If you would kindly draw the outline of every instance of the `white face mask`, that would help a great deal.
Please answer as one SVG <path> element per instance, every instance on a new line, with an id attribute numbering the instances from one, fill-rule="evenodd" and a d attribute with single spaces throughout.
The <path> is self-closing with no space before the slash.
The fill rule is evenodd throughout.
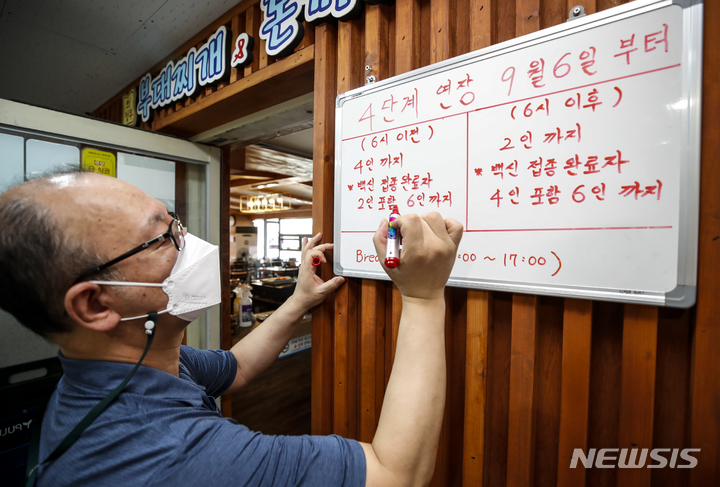
<path id="1" fill-rule="evenodd" d="M 118 281 L 87 281 L 95 284 L 106 285 L 140 286 L 149 287 L 161 287 L 169 298 L 167 308 L 157 314 L 168 313 L 187 321 L 192 321 L 199 317 L 209 308 L 221 302 L 221 284 L 218 247 L 190 234 L 185 234 L 185 245 L 183 250 L 179 251 L 177 260 L 168 278 L 161 284 Z M 121 321 L 125 321 L 148 317 L 144 315 L 122 318 Z"/>

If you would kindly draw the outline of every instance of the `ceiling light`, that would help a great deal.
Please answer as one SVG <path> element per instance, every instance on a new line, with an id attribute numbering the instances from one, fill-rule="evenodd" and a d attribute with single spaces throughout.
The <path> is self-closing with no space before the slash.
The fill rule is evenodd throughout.
<path id="1" fill-rule="evenodd" d="M 252 188 L 257 189 L 261 189 L 268 188 L 272 187 L 279 186 L 279 183 L 277 182 L 268 182 L 270 183 L 265 183 L 254 185 L 252 185 Z"/>

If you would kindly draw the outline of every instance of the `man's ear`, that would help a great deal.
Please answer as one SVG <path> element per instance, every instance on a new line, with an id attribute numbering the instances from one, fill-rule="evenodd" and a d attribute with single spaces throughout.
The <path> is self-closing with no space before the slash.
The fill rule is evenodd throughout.
<path id="1" fill-rule="evenodd" d="M 112 330 L 119 323 L 120 315 L 108 306 L 112 299 L 103 289 L 100 285 L 87 282 L 81 282 L 74 285 L 65 293 L 64 306 L 67 313 L 75 322 L 84 327 L 95 331 L 99 331 L 103 332 Z"/>

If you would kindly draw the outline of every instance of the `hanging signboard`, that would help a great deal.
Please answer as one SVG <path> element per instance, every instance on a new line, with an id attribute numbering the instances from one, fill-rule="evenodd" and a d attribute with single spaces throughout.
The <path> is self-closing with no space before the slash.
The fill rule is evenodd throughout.
<path id="1" fill-rule="evenodd" d="M 229 56 L 227 50 L 227 30 L 225 26 L 221 26 L 199 49 L 192 47 L 185 56 L 177 62 L 171 61 L 154 78 L 148 73 L 142 79 L 140 83 L 137 106 L 137 113 L 145 123 L 152 120 L 153 110 L 175 102 L 185 97 L 193 96 L 198 86 L 204 86 L 225 78 L 229 71 L 227 67 L 227 60 Z"/>
<path id="2" fill-rule="evenodd" d="M 389 217 L 389 205 L 398 204 L 401 214 L 435 211 L 463 222 L 465 230 L 449 285 L 454 286 L 687 307 L 695 301 L 699 168 L 702 3 L 640 0 L 342 94 L 337 98 L 335 182 L 335 273 L 347 276 L 386 279 L 371 241 L 380 219 Z"/>
<path id="3" fill-rule="evenodd" d="M 136 110 L 136 88 L 133 87 L 126 93 L 122 97 L 122 124 L 133 127 L 137 126 L 139 121 Z"/>

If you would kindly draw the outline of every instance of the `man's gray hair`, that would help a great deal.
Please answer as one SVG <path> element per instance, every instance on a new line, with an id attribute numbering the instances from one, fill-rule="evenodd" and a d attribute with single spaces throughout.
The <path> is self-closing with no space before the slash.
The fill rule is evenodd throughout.
<path id="1" fill-rule="evenodd" d="M 10 313 L 27 328 L 44 337 L 70 331 L 73 322 L 65 312 L 64 297 L 67 291 L 82 272 L 102 264 L 103 260 L 93 248 L 89 248 L 67 235 L 51 208 L 37 201 L 32 195 L 38 191 L 52 191 L 53 187 L 49 180 L 58 174 L 37 179 L 24 184 L 41 185 L 32 191 L 12 189 L 0 197 L 0 276 L 0 308 Z M 64 171 L 65 177 L 78 178 L 84 173 L 69 173 Z"/>

